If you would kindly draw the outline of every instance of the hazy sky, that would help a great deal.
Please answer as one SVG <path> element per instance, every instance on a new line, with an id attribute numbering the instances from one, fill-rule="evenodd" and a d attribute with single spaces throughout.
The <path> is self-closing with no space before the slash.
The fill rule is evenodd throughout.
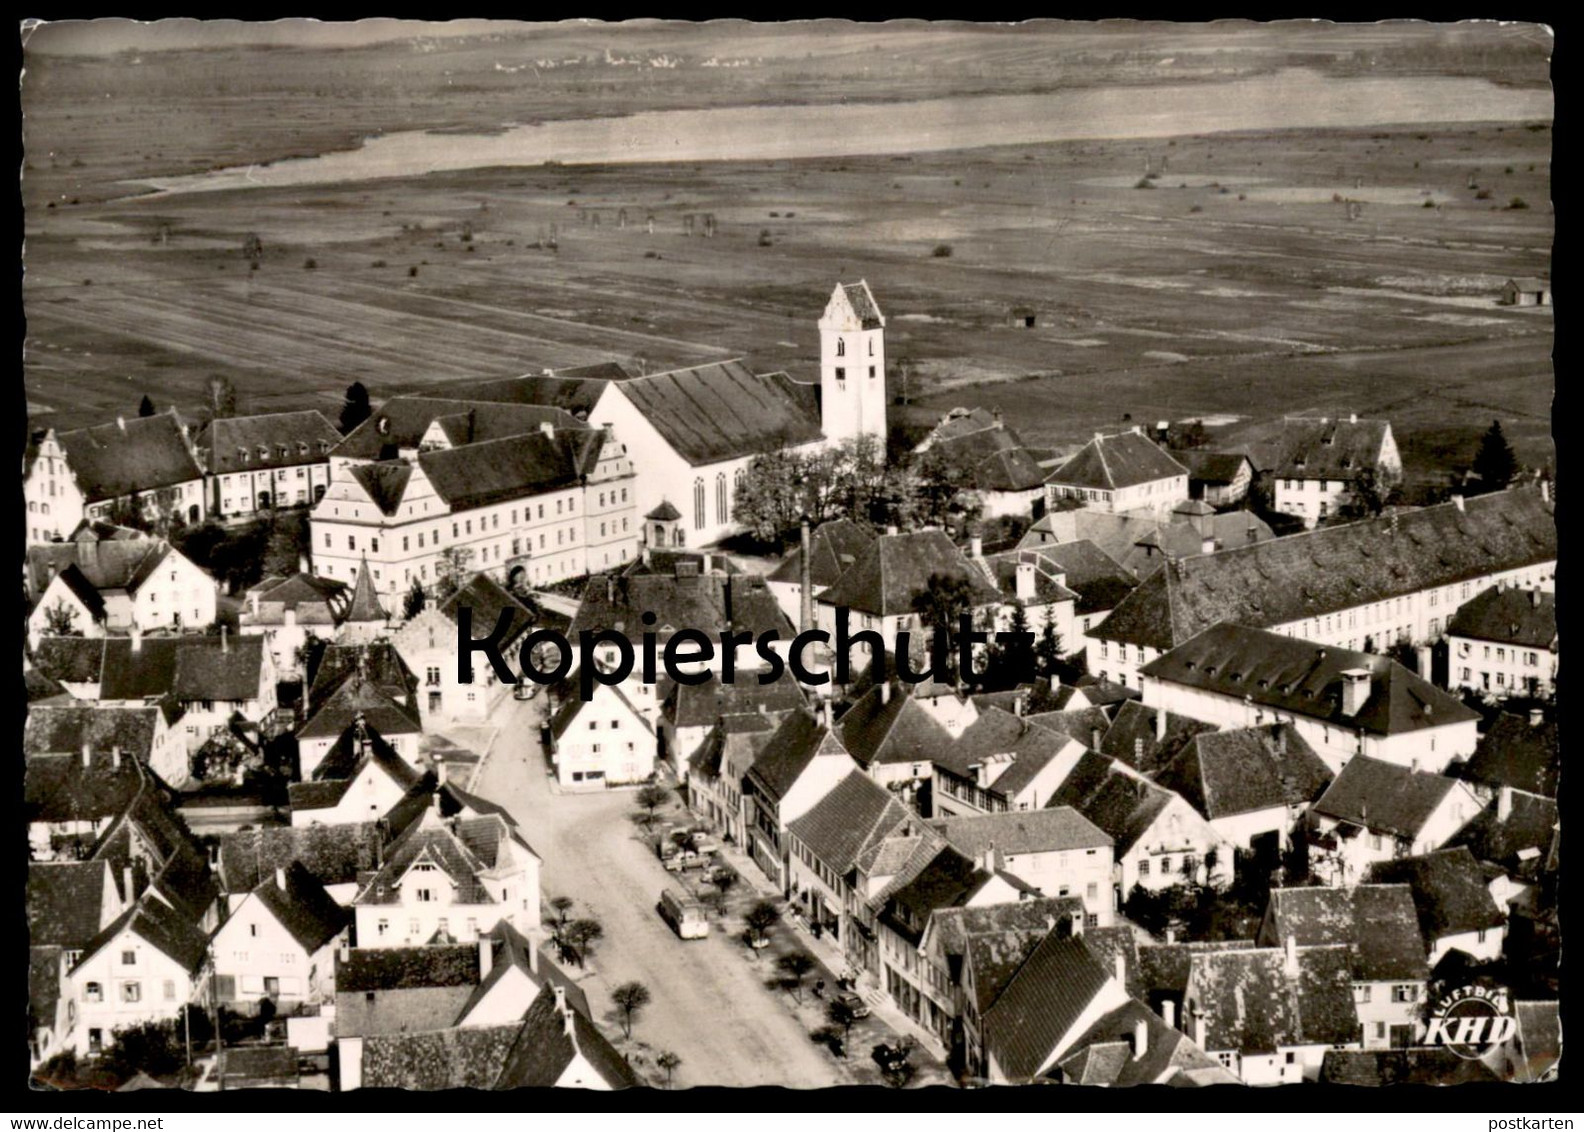
<path id="1" fill-rule="evenodd" d="M 185 49 L 246 44 L 351 47 L 418 36 L 460 36 L 530 28 L 532 24 L 478 19 L 444 22 L 386 19 L 371 19 L 352 22 L 323 22 L 306 19 L 284 19 L 272 22 L 212 21 L 183 18 L 144 22 L 118 18 L 40 22 L 30 30 L 25 22 L 22 33 L 26 50 L 78 54 L 107 54 L 125 50 Z"/>

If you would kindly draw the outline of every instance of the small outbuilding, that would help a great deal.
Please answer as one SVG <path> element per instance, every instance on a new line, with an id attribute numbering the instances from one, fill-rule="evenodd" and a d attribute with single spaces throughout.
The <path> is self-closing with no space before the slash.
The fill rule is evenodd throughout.
<path id="1" fill-rule="evenodd" d="M 1508 306 L 1544 306 L 1551 305 L 1552 295 L 1549 281 L 1536 278 L 1511 278 L 1503 285 L 1501 303 Z"/>

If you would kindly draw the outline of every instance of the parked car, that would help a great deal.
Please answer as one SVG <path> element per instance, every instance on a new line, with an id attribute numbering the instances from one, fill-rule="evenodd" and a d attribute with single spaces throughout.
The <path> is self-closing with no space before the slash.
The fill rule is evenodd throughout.
<path id="1" fill-rule="evenodd" d="M 860 995 L 854 993 L 842 993 L 835 996 L 833 1000 L 848 1008 L 855 1019 L 867 1018 L 871 1012 L 870 1008 Z"/>
<path id="2" fill-rule="evenodd" d="M 720 850 L 720 844 L 708 831 L 696 831 L 691 838 L 691 842 L 694 849 L 701 854 L 708 854 Z"/>

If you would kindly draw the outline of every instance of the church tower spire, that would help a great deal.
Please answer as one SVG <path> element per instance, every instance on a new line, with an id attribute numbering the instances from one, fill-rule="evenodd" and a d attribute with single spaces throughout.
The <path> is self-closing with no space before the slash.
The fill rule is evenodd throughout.
<path id="1" fill-rule="evenodd" d="M 865 280 L 854 284 L 837 284 L 819 324 L 821 339 L 821 405 L 822 427 L 827 443 L 833 444 L 867 433 L 884 445 L 887 435 L 886 359 L 884 337 L 885 320 Z"/>

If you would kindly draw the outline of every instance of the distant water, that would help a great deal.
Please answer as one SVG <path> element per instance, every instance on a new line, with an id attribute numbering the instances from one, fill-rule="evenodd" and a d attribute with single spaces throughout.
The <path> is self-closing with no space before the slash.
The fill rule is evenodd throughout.
<path id="1" fill-rule="evenodd" d="M 543 122 L 484 136 L 407 131 L 369 139 L 358 149 L 314 157 L 142 182 L 169 193 L 336 183 L 476 168 L 514 166 L 766 160 L 896 154 L 1076 140 L 1141 138 L 1225 131 L 1487 121 L 1551 120 L 1554 110 L 1551 90 L 1504 88 L 1482 79 L 1451 77 L 1397 78 L 1329 77 L 1308 69 L 1289 69 L 1271 75 L 1221 82 L 1074 90 L 1032 95 L 968 96 L 896 103 L 741 107 L 643 112 L 621 117 Z"/>

